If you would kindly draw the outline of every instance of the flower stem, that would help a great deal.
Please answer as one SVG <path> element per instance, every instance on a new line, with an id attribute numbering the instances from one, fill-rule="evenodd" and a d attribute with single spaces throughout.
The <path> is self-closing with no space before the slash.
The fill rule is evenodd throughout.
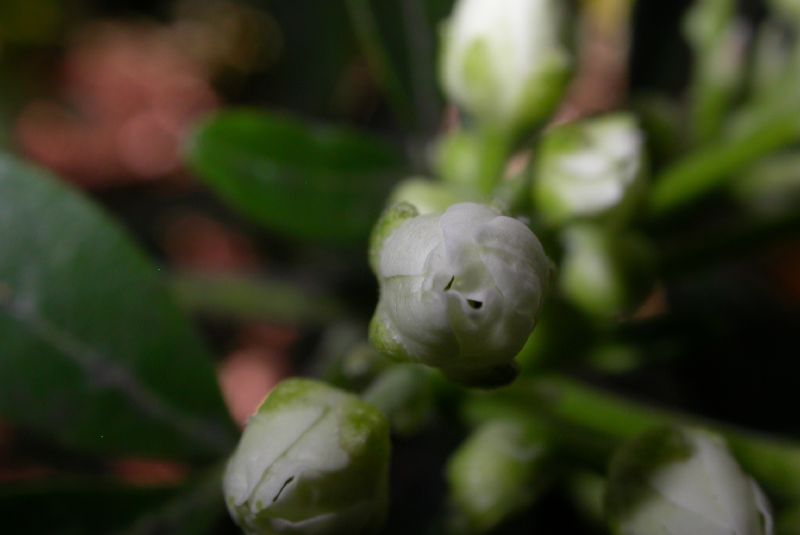
<path id="1" fill-rule="evenodd" d="M 291 324 L 304 324 L 319 325 L 345 316 L 349 313 L 345 305 L 327 296 L 315 295 L 307 290 L 283 281 L 269 280 L 258 280 L 253 278 L 229 276 L 210 276 L 184 273 L 171 275 L 166 282 L 180 304 L 192 312 L 215 317 L 243 320 L 257 320 Z"/>
<path id="2" fill-rule="evenodd" d="M 494 131 L 482 131 L 481 136 L 479 166 L 477 176 L 477 187 L 481 194 L 487 197 L 491 196 L 497 186 L 503 178 L 508 157 L 511 151 L 511 140 L 509 135 Z"/>
<path id="3" fill-rule="evenodd" d="M 668 168 L 656 178 L 651 194 L 649 207 L 652 216 L 661 217 L 686 206 L 694 202 L 723 185 L 739 171 L 763 157 L 800 139 L 800 122 L 794 114 L 787 114 L 761 129 L 756 129 L 737 139 L 723 141 L 717 144 L 701 149 Z"/>

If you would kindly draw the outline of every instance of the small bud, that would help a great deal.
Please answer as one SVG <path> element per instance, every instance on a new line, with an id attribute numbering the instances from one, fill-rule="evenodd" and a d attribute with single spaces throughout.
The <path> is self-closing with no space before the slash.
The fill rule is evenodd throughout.
<path id="1" fill-rule="evenodd" d="M 405 364 L 393 366 L 381 374 L 362 394 L 363 399 L 382 412 L 390 423 L 392 431 L 401 436 L 410 436 L 416 433 L 430 422 L 436 411 L 436 403 L 432 373 L 430 369 L 418 365 Z"/>
<path id="2" fill-rule="evenodd" d="M 578 219 L 618 218 L 626 217 L 639 199 L 643 182 L 644 161 L 642 135 L 633 118 L 627 115 L 618 114 L 610 116 L 589 119 L 555 128 L 545 135 L 541 145 L 534 183 L 534 201 L 546 223 L 556 226 Z"/>
<path id="3" fill-rule="evenodd" d="M 447 477 L 451 499 L 455 508 L 454 531 L 481 533 L 491 530 L 513 515 L 527 508 L 534 501 L 548 479 L 546 474 L 548 465 L 547 452 L 543 439 L 533 429 L 515 421 L 494 421 L 483 425 L 468 438 L 451 457 L 447 467 Z"/>
<path id="4" fill-rule="evenodd" d="M 385 516 L 388 490 L 389 435 L 387 423 L 380 412 L 352 395 L 315 381 L 292 379 L 283 382 L 271 393 L 248 423 L 238 447 L 228 463 L 224 478 L 224 495 L 231 516 L 247 535 L 373 533 L 379 529 Z"/>
<path id="5" fill-rule="evenodd" d="M 575 305 L 584 312 L 594 317 L 607 318 L 620 314 L 652 285 L 653 259 L 654 255 L 648 242 L 636 234 L 614 233 L 601 227 L 585 224 L 569 226 L 563 233 L 564 256 L 561 262 L 559 283 L 562 293 Z"/>
<path id="6" fill-rule="evenodd" d="M 606 499 L 607 512 L 614 533 L 629 535 L 651 535 L 657 533 L 719 535 L 772 535 L 772 517 L 765 497 L 754 480 L 742 471 L 730 453 L 722 437 L 700 429 L 657 429 L 641 436 L 622 447 L 612 461 Z"/>
<path id="7" fill-rule="evenodd" d="M 452 379 L 467 384 L 498 384 L 510 382 L 516 375 L 513 360 L 535 326 L 552 275 L 552 266 L 536 236 L 520 221 L 504 216 L 487 206 L 471 203 L 453 205 L 443 213 L 401 218 L 397 213 L 403 205 L 390 209 L 386 215 L 393 224 L 379 222 L 371 245 L 373 264 L 380 286 L 380 299 L 370 327 L 370 339 L 379 351 L 390 357 L 418 362 L 439 368 Z"/>
<path id="8" fill-rule="evenodd" d="M 435 159 L 438 175 L 444 182 L 466 187 L 473 186 L 477 183 L 477 176 L 480 170 L 481 161 L 481 137 L 475 133 L 465 130 L 457 130 L 441 138 L 436 147 Z"/>
<path id="9" fill-rule="evenodd" d="M 560 98 L 568 76 L 570 57 L 563 35 L 564 13 L 564 2 L 559 0 L 459 0 L 443 31 L 443 52 L 440 71 L 443 87 L 449 98 L 461 106 L 490 129 L 511 132 L 528 129 L 543 121 L 553 110 Z"/>
<path id="10" fill-rule="evenodd" d="M 420 214 L 439 213 L 444 211 L 450 206 L 457 203 L 471 200 L 467 188 L 453 184 L 449 184 L 418 178 L 409 178 L 399 183 L 390 195 L 387 204 L 391 206 L 398 203 L 405 202 L 414 206 Z"/>

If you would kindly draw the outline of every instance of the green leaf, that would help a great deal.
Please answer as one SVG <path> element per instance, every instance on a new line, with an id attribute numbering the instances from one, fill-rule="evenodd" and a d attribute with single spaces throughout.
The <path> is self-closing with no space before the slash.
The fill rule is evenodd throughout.
<path id="1" fill-rule="evenodd" d="M 49 437 L 66 447 L 101 454 L 203 459 L 228 453 L 237 434 L 221 399 L 208 352 L 170 297 L 156 270 L 116 224 L 85 199 L 45 173 L 0 152 L 0 382 L 0 416 Z"/>
<path id="2" fill-rule="evenodd" d="M 397 153 L 379 141 L 348 130 L 328 127 L 312 127 L 296 120 L 256 111 L 239 110 L 219 113 L 198 128 L 188 149 L 189 164 L 209 187 L 233 208 L 270 229 L 297 238 L 340 244 L 365 240 L 380 212 L 391 182 L 401 169 L 400 159 Z"/>

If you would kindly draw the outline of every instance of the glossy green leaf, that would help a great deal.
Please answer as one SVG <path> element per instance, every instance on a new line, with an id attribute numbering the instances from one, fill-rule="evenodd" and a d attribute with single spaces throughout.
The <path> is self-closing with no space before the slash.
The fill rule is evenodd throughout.
<path id="1" fill-rule="evenodd" d="M 196 132 L 188 148 L 188 159 L 191 166 L 210 188 L 233 208 L 270 229 L 297 238 L 334 243 L 344 243 L 365 240 L 380 212 L 391 182 L 401 168 L 399 156 L 392 148 L 375 139 L 347 130 L 328 127 L 313 127 L 296 120 L 256 111 L 239 110 L 220 113 L 206 121 Z"/>
<path id="2" fill-rule="evenodd" d="M 0 152 L 0 378 L 0 416 L 57 441 L 60 445 L 93 453 L 203 459 L 227 453 L 235 441 L 236 433 L 221 398 L 208 352 L 160 282 L 159 274 L 116 224 L 85 199 L 45 173 Z"/>

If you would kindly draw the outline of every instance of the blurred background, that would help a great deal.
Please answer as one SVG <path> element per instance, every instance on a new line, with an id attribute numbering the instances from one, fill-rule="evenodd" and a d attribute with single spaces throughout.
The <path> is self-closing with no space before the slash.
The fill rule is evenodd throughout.
<path id="1" fill-rule="evenodd" d="M 271 216 L 233 209 L 196 176 L 197 161 L 185 156 L 197 142 L 196 126 L 212 113 L 235 106 L 265 110 L 312 124 L 344 126 L 396 151 L 403 163 L 369 185 L 365 220 L 374 220 L 393 184 L 405 175 L 425 172 L 430 142 L 455 121 L 436 85 L 437 29 L 452 7 L 451 0 L 283 0 L 0 0 L 0 147 L 48 169 L 103 207 L 155 261 L 180 306 L 190 314 L 214 357 L 214 369 L 230 416 L 241 427 L 273 385 L 292 374 L 357 378 L 368 375 L 372 357 L 362 344 L 378 291 L 364 254 L 369 225 L 348 227 L 335 217 L 324 220 L 328 187 L 313 183 L 307 193 L 321 199 L 318 210 L 298 204 L 282 208 L 310 219 L 308 229 L 287 228 L 279 205 Z M 800 187 L 800 154 L 790 145 L 769 169 L 781 186 L 768 191 L 743 178 L 734 189 L 707 197 L 676 215 L 642 227 L 661 254 L 661 275 L 653 288 L 615 329 L 587 327 L 598 344 L 587 349 L 576 339 L 565 345 L 571 326 L 587 321 L 566 308 L 558 355 L 537 354 L 537 366 L 561 368 L 619 391 L 756 430 L 798 435 L 800 427 L 795 416 L 800 289 L 800 246 L 797 209 Z M 172 500 L 204 473 L 190 460 L 78 454 L 36 429 L 0 420 L 0 509 L 4 533 L 237 533 L 219 507 L 191 526 L 186 520 L 186 500 Z M 629 14 L 614 1 L 594 0 L 583 7 L 578 71 L 557 119 L 563 121 L 618 107 L 640 110 L 654 169 L 687 151 L 675 122 L 693 79 L 693 53 L 680 27 L 690 1 L 638 2 Z M 424 432 L 399 440 L 393 461 L 393 507 L 387 532 L 408 533 L 424 521 L 431 526 L 445 499 L 441 465 L 464 432 L 458 425 L 449 426 L 446 403 Z M 507 533 L 519 533 L 523 525 L 564 533 L 603 532 L 590 520 L 581 520 L 562 493 L 553 492 L 526 518 L 508 526 Z M 740 17 L 750 25 L 741 38 L 751 40 L 769 12 L 763 2 L 752 0 L 740 3 Z M 800 116 L 800 85 L 797 97 L 783 112 Z M 744 99 L 747 91 L 739 88 L 732 99 Z M 216 478 L 205 489 L 214 495 Z"/>

